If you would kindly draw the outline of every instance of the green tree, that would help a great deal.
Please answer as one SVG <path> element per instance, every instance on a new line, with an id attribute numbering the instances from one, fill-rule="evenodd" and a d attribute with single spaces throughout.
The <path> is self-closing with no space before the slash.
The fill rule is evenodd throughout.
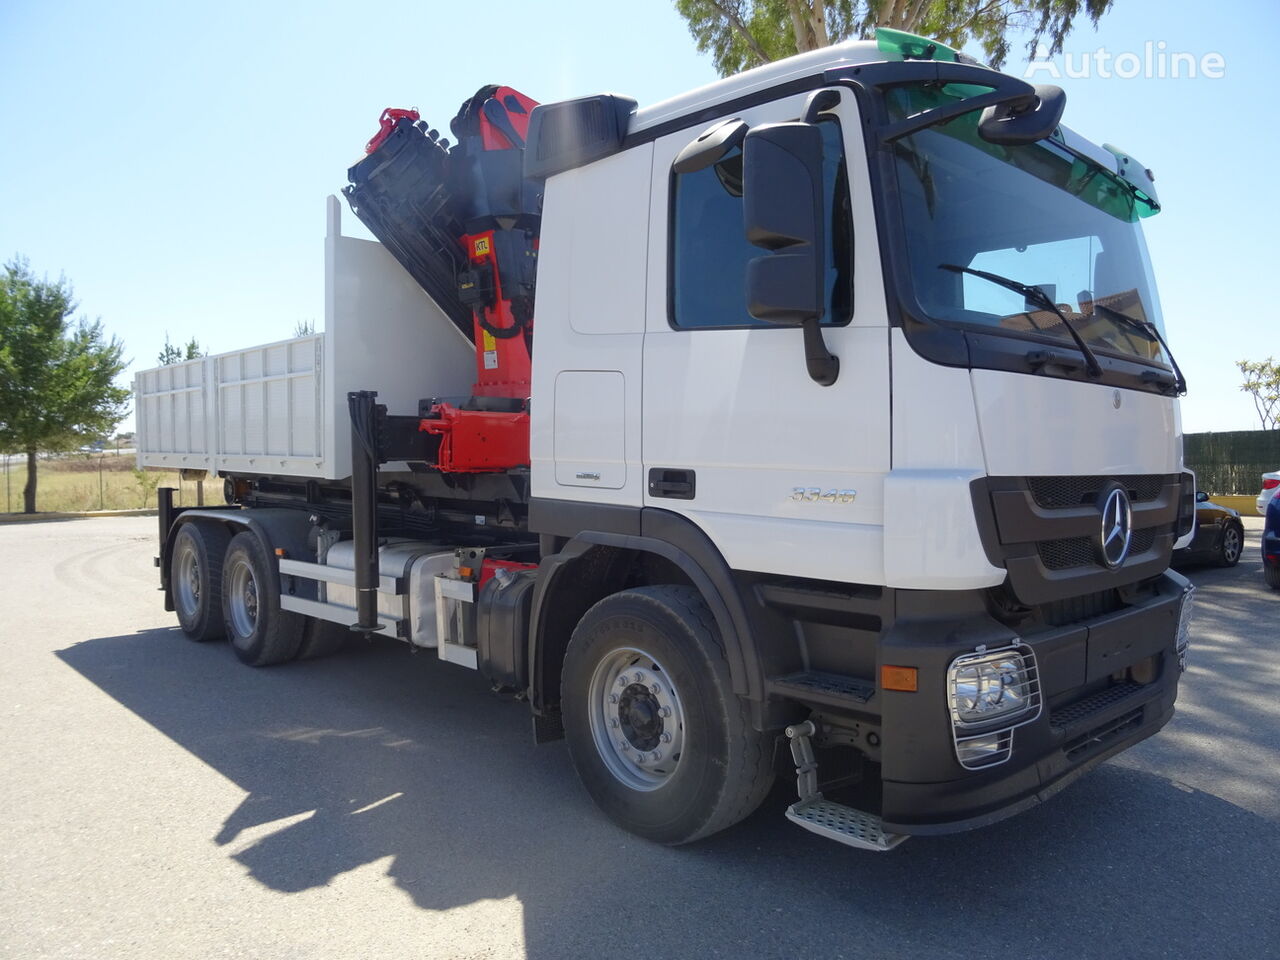
<path id="1" fill-rule="evenodd" d="M 122 344 L 114 337 L 106 339 L 100 321 L 70 320 L 76 308 L 70 284 L 60 278 L 56 283 L 36 279 L 24 259 L 16 258 L 4 266 L 0 284 L 0 448 L 27 454 L 27 481 L 24 490 L 24 513 L 35 513 L 37 485 L 37 453 L 77 447 L 84 439 L 109 435 L 126 413 L 129 391 L 113 383 L 125 367 Z"/>
<path id="2" fill-rule="evenodd" d="M 295 338 L 310 336 L 315 335 L 316 329 L 314 320 L 300 320 L 295 322 L 294 335 Z"/>
<path id="3" fill-rule="evenodd" d="M 677 9 L 687 22 L 700 52 L 710 52 L 717 70 L 724 76 L 791 55 L 812 50 L 853 37 L 870 37 L 878 25 L 927 36 L 957 48 L 971 40 L 981 44 L 988 63 L 999 69 L 1010 53 L 1009 32 L 1017 31 L 1029 33 L 1027 48 L 1030 54 L 1043 42 L 1051 56 L 1062 51 L 1062 43 L 1082 14 L 1095 26 L 1115 0 L 674 0 Z"/>
<path id="4" fill-rule="evenodd" d="M 1263 429 L 1275 429 L 1280 426 L 1280 365 L 1275 362 L 1273 358 L 1269 357 L 1264 361 L 1237 361 L 1237 367 L 1245 378 L 1239 389 L 1251 395 Z"/>
<path id="5" fill-rule="evenodd" d="M 206 355 L 198 342 L 197 338 L 193 337 L 182 347 L 172 344 L 166 331 L 164 346 L 157 357 L 159 365 L 169 365 L 200 358 Z"/>

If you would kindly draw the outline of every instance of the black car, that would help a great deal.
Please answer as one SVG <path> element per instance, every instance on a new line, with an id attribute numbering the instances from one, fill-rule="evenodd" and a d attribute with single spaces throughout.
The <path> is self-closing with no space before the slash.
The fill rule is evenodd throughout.
<path id="1" fill-rule="evenodd" d="M 1212 502 L 1208 494 L 1201 491 L 1196 493 L 1196 525 L 1193 539 L 1187 547 L 1174 553 L 1174 562 L 1211 561 L 1226 567 L 1237 565 L 1242 553 L 1244 540 L 1243 525 L 1238 512 L 1232 509 Z"/>

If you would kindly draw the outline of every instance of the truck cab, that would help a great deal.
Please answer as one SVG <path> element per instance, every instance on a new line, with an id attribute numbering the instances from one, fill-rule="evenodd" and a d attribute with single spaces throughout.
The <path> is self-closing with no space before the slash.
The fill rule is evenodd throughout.
<path id="1" fill-rule="evenodd" d="M 184 575 L 177 553 L 225 552 L 232 534 L 250 533 L 265 545 L 256 575 L 278 601 L 272 615 L 302 636 L 322 623 L 403 636 L 529 700 L 538 741 L 564 737 L 588 793 L 621 825 L 654 841 L 684 843 L 728 826 L 756 808 L 777 773 L 795 770 L 798 794 L 787 815 L 800 826 L 853 846 L 886 851 L 908 836 L 973 828 L 1025 810 L 1169 721 L 1185 659 L 1193 591 L 1168 565 L 1194 519 L 1194 478 L 1182 468 L 1178 398 L 1186 386 L 1168 348 L 1140 220 L 1160 210 L 1150 172 L 1118 149 L 1096 146 L 1061 124 L 1063 92 L 1003 76 L 924 39 L 882 30 L 875 41 L 850 42 L 771 64 L 645 109 L 614 94 L 536 106 L 492 92 L 520 121 L 502 144 L 523 149 L 522 182 L 538 189 L 537 217 L 464 221 L 471 269 L 486 262 L 476 231 L 536 262 L 536 300 L 503 299 L 507 265 L 462 284 L 490 288 L 473 333 L 480 381 L 501 368 L 518 337 L 528 387 L 480 392 L 452 407 L 425 381 L 419 410 L 392 413 L 353 391 L 351 458 L 303 480 L 210 453 L 201 468 L 227 476 L 232 510 L 161 510 L 162 575 L 171 605 Z M 235 644 L 237 589 L 224 577 L 205 584 L 206 624 L 216 600 Z M 389 227 L 384 265 L 422 275 Z M 461 336 L 443 309 L 430 319 L 457 355 Z M 394 396 L 416 388 L 399 350 Z M 365 391 L 385 391 L 365 359 Z M 139 461 L 166 453 L 141 441 Z"/>

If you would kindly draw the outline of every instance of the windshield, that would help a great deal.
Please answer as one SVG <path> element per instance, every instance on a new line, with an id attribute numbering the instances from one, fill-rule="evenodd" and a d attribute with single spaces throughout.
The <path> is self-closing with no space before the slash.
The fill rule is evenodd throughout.
<path id="1" fill-rule="evenodd" d="M 979 277 L 943 267 L 949 264 L 980 270 L 1040 289 L 1093 349 L 1140 360 L 1168 363 L 1156 338 L 1141 327 L 1148 321 L 1163 329 L 1145 245 L 1136 219 L 1145 212 L 1131 190 L 1110 172 L 1080 158 L 1052 140 L 1028 145 L 1007 146 L 988 143 L 977 135 L 978 110 L 906 137 L 893 144 L 911 279 L 921 308 L 933 319 L 998 333 L 1074 342 L 1061 317 L 1040 302 Z M 892 119 L 911 115 L 950 99 L 944 91 L 905 86 L 889 93 Z M 973 94 L 973 87 L 956 91 Z"/>

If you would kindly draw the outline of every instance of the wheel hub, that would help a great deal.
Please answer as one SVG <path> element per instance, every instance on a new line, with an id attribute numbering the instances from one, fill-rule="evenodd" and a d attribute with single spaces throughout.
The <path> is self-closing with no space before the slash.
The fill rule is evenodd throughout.
<path id="1" fill-rule="evenodd" d="M 227 596 L 231 624 L 237 637 L 246 638 L 254 633 L 259 609 L 259 599 L 256 582 L 253 572 L 247 563 L 239 560 L 233 565 Z"/>
<path id="2" fill-rule="evenodd" d="M 649 690 L 640 684 L 630 684 L 619 699 L 618 710 L 622 732 L 632 746 L 639 750 L 653 751 L 659 745 L 664 726 L 660 711 L 661 707 L 657 700 Z"/>
<path id="3" fill-rule="evenodd" d="M 643 650 L 628 647 L 613 651 L 602 659 L 594 673 L 588 698 L 592 731 L 598 753 L 613 776 L 634 790 L 653 790 L 665 784 L 675 773 L 684 747 L 684 718 L 679 695 L 670 677 L 660 663 Z"/>

